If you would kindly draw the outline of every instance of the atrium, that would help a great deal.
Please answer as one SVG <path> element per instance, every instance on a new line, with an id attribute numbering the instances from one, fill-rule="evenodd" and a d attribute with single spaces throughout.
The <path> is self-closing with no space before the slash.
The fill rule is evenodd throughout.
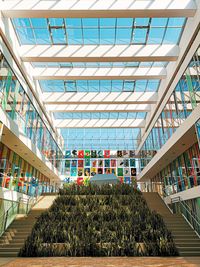
<path id="1" fill-rule="evenodd" d="M 144 259 L 152 255 L 152 266 L 200 266 L 200 0 L 0 0 L 0 267 L 3 262 L 8 266 L 51 266 L 58 266 L 59 261 L 56 256 L 64 256 L 60 262 L 61 266 L 74 266 L 72 256 L 79 266 L 119 266 L 117 259 L 112 257 L 118 256 L 122 266 L 133 266 L 138 259 L 137 266 L 150 266 Z M 45 261 L 38 257 L 55 256 Z M 134 262 L 123 260 L 123 256 L 130 257 Z M 163 256 L 174 256 L 166 259 L 166 263 L 162 261 Z M 79 256 L 85 257 L 85 264 L 80 261 Z M 60 232 L 55 228 L 60 224 Z M 33 257 L 28 260 L 22 257 Z M 96 261 L 92 257 L 99 257 Z"/>

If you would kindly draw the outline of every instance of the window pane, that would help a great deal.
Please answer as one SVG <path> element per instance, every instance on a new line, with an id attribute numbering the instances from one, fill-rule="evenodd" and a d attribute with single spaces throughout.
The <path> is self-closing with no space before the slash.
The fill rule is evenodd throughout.
<path id="1" fill-rule="evenodd" d="M 66 25 L 68 29 L 69 27 L 72 28 L 81 27 L 81 19 L 79 18 L 67 18 L 66 21 Z"/>
<path id="2" fill-rule="evenodd" d="M 47 23 L 47 19 L 41 18 L 31 18 L 31 23 L 34 28 L 47 28 L 48 27 Z"/>
<path id="3" fill-rule="evenodd" d="M 117 28 L 116 33 L 116 43 L 119 44 L 130 44 L 131 40 L 132 35 L 131 37 L 132 29 L 130 28 Z"/>
<path id="4" fill-rule="evenodd" d="M 134 31 L 133 42 L 134 44 L 138 43 L 145 44 L 146 40 L 147 29 L 135 29 Z"/>
<path id="5" fill-rule="evenodd" d="M 163 43 L 168 44 L 177 44 L 179 42 L 179 38 L 182 31 L 182 28 L 168 28 L 166 31 L 165 37 L 164 38 Z"/>
<path id="6" fill-rule="evenodd" d="M 72 44 L 83 44 L 83 40 L 82 31 L 81 29 L 67 29 L 67 40 L 69 45 Z"/>
<path id="7" fill-rule="evenodd" d="M 147 43 L 150 44 L 161 44 L 162 42 L 165 30 L 165 28 L 151 28 L 149 34 L 149 35 Z"/>
<path id="8" fill-rule="evenodd" d="M 66 39 L 64 29 L 51 29 L 53 41 L 54 44 L 64 44 L 66 43 Z"/>
<path id="9" fill-rule="evenodd" d="M 84 44 L 98 44 L 99 42 L 99 35 L 97 27 L 96 29 L 89 28 L 91 29 L 87 28 L 84 28 L 83 30 Z"/>
<path id="10" fill-rule="evenodd" d="M 18 36 L 20 41 L 20 43 L 25 44 L 35 44 L 35 41 L 32 29 L 30 28 L 18 28 L 17 31 Z"/>
<path id="11" fill-rule="evenodd" d="M 149 18 L 135 18 L 134 24 L 136 25 L 134 26 L 148 26 L 149 20 Z"/>
<path id="12" fill-rule="evenodd" d="M 116 23 L 116 18 L 100 18 L 100 27 L 115 27 Z"/>
<path id="13" fill-rule="evenodd" d="M 114 27 L 113 29 L 109 29 L 109 28 L 107 29 L 100 29 L 100 44 L 114 44 L 115 42 L 115 31 Z"/>
<path id="14" fill-rule="evenodd" d="M 49 31 L 46 29 L 36 29 L 35 32 L 36 43 L 43 44 L 50 44 L 50 42 Z"/>

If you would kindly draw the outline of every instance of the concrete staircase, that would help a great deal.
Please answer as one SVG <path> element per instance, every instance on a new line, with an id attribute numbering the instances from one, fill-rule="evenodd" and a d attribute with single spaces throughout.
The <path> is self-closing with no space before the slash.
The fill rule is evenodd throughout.
<path id="1" fill-rule="evenodd" d="M 167 227 L 171 232 L 173 236 L 174 240 L 180 256 L 200 256 L 200 239 L 195 232 L 189 225 L 186 221 L 181 214 L 172 214 L 165 204 L 163 200 L 161 198 L 158 193 L 151 193 L 147 192 L 149 193 L 143 193 L 143 195 L 146 200 L 149 207 L 152 211 L 154 210 L 162 216 L 165 223 Z"/>
<path id="2" fill-rule="evenodd" d="M 0 257 L 17 257 L 20 250 L 23 246 L 27 238 L 30 234 L 35 223 L 37 219 L 41 214 L 43 212 L 51 206 L 56 196 L 43 196 L 33 208 L 27 216 L 17 216 L 16 218 L 11 224 L 0 238 Z"/>

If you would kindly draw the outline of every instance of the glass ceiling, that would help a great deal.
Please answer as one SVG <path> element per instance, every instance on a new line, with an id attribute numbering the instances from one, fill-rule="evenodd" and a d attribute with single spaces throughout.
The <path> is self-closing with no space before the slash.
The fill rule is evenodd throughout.
<path id="1" fill-rule="evenodd" d="M 160 80 L 40 80 L 40 85 L 44 93 L 45 92 L 156 92 L 158 89 L 158 85 L 159 87 Z"/>
<path id="2" fill-rule="evenodd" d="M 122 68 L 130 67 L 134 68 L 139 67 L 166 67 L 168 63 L 169 62 L 162 61 L 164 62 L 32 62 L 32 66 L 35 68 L 101 68 L 99 67 L 111 68 L 115 67 Z"/>
<path id="3" fill-rule="evenodd" d="M 27 18 L 14 18 L 13 21 L 20 43 L 24 45 L 27 44 L 58 44 L 77 45 L 102 44 L 107 45 L 122 44 L 126 45 L 135 44 L 178 44 L 186 18 L 81 18 Z"/>
<path id="4" fill-rule="evenodd" d="M 25 45 L 110 45 L 130 45 L 165 44 L 179 44 L 182 32 L 186 22 L 186 18 L 81 18 L 14 18 L 12 21 L 18 37 L 20 44 Z M 137 148 L 141 132 L 141 128 L 125 128 L 59 128 L 65 143 L 65 149 L 124 149 L 129 150 Z M 79 92 L 128 92 L 132 93 L 137 92 L 157 92 L 160 84 L 160 80 L 145 80 L 38 80 L 43 92 L 72 92 L 74 97 Z M 133 68 L 150 67 L 166 67 L 168 62 L 164 61 L 136 62 L 122 62 L 33 62 L 31 63 L 34 68 L 115 68 L 125 68 L 129 67 Z M 122 119 L 145 119 L 147 112 L 98 112 L 94 110 L 94 112 L 62 112 L 62 108 L 60 112 L 53 111 L 54 119 Z"/>
<path id="5" fill-rule="evenodd" d="M 53 113 L 54 119 L 145 119 L 146 115 L 146 112 L 72 112 L 68 113 L 64 112 L 55 112 Z"/>
<path id="6" fill-rule="evenodd" d="M 61 129 L 61 133 L 64 139 L 65 143 L 65 149 L 113 149 L 111 150 L 124 149 L 131 150 L 137 148 L 138 140 L 140 136 L 140 128 L 129 129 L 131 128 L 99 128 L 95 129 L 91 128 L 64 128 L 66 129 Z"/>

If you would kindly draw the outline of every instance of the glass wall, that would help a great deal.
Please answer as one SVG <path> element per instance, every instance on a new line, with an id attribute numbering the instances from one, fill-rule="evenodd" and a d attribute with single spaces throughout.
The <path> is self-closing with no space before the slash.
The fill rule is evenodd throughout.
<path id="1" fill-rule="evenodd" d="M 159 117 L 156 122 L 153 128 L 147 138 L 140 152 L 141 160 L 141 170 L 145 167 L 154 156 L 157 152 L 167 141 L 190 114 L 199 103 L 200 101 L 200 47 L 198 49 L 192 58 L 189 65 L 182 76 Z"/>
<path id="2" fill-rule="evenodd" d="M 160 172 L 151 180 L 154 182 L 162 182 L 163 186 L 164 193 L 167 195 L 171 195 L 194 187 L 200 185 L 200 151 L 198 143 L 195 143 L 192 147 L 187 150 L 173 161 Z"/>
<path id="3" fill-rule="evenodd" d="M 0 186 L 8 189 L 27 194 L 31 196 L 36 196 L 40 195 L 44 191 L 49 191 L 46 189 L 50 187 L 50 179 L 45 176 L 41 173 L 35 168 L 17 154 L 2 143 L 0 141 Z"/>
<path id="4" fill-rule="evenodd" d="M 62 155 L 62 153 L 45 124 L 36 110 L 27 94 L 17 79 L 17 78 L 8 64 L 2 53 L 0 52 L 0 101 L 0 107 L 8 114 L 11 119 L 15 121 L 18 126 L 23 132 L 38 148 L 51 162 L 54 166 L 59 167 L 59 161 L 56 161 L 56 158 L 60 158 Z"/>

